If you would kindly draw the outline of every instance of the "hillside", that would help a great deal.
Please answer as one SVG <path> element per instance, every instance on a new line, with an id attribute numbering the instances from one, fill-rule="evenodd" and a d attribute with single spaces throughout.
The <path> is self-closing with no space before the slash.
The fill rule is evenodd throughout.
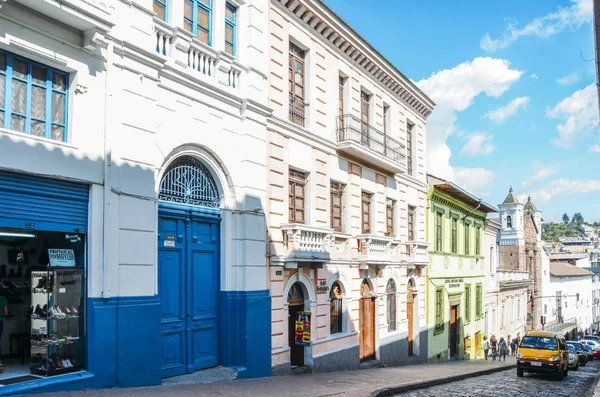
<path id="1" fill-rule="evenodd" d="M 566 237 L 577 237 L 582 234 L 583 234 L 583 230 L 575 224 L 571 223 L 566 224 L 562 223 L 546 223 L 542 225 L 542 239 L 545 241 L 557 241 L 561 238 Z"/>

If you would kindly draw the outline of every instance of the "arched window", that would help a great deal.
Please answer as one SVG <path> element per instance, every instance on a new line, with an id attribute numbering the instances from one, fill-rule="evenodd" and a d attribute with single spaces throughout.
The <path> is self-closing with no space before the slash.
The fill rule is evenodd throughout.
<path id="1" fill-rule="evenodd" d="M 509 216 L 507 216 L 507 228 L 512 228 L 512 218 L 509 214 Z"/>
<path id="2" fill-rule="evenodd" d="M 394 280 L 390 279 L 387 284 L 386 288 L 387 302 L 387 314 L 388 328 L 388 332 L 396 331 L 397 327 L 396 314 L 396 286 Z"/>
<path id="3" fill-rule="evenodd" d="M 220 208 L 220 196 L 215 183 L 208 169 L 199 161 L 192 157 L 186 156 L 178 159 L 171 165 L 161 180 L 159 194 L 159 200 L 203 207 L 216 208 Z"/>
<path id="4" fill-rule="evenodd" d="M 337 333 L 341 333 L 343 329 L 342 324 L 342 296 L 343 298 L 342 289 L 337 281 L 333 283 L 330 292 L 330 333 L 333 334 Z"/>

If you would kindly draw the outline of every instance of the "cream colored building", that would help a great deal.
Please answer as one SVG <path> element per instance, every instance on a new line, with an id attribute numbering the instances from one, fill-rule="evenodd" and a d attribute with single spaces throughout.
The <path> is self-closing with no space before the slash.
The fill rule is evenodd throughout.
<path id="1" fill-rule="evenodd" d="M 289 373 L 291 369 L 322 371 L 358 368 L 362 361 L 373 361 L 388 365 L 426 361 L 425 268 L 428 262 L 425 223 L 427 183 L 425 165 L 426 119 L 435 104 L 406 77 L 321 1 L 305 0 L 297 1 L 277 0 L 271 2 L 269 29 L 269 106 L 275 110 L 268 123 L 267 144 L 267 211 L 269 272 L 272 301 L 272 374 Z M 294 339 L 294 325 L 299 313 L 310 313 L 310 335 L 304 334 L 305 346 L 299 346 Z"/>

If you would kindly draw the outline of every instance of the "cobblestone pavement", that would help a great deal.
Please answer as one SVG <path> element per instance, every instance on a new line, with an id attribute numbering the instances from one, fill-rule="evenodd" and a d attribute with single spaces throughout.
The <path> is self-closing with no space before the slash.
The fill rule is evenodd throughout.
<path id="1" fill-rule="evenodd" d="M 452 396 L 484 396 L 488 397 L 495 396 L 501 397 L 512 396 L 558 397 L 563 396 L 576 397 L 590 396 L 594 393 L 592 387 L 600 372 L 600 361 L 596 359 L 576 371 L 570 370 L 567 377 L 561 382 L 556 380 L 549 376 L 525 373 L 524 377 L 518 379 L 515 368 L 487 375 L 470 378 L 445 384 L 398 394 L 395 396 L 409 397 Z"/>

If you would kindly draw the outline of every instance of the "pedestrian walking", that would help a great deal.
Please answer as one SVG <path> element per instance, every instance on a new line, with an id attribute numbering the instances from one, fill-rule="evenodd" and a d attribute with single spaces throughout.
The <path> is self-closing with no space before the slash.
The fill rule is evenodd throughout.
<path id="1" fill-rule="evenodd" d="M 511 355 L 515 356 L 516 355 L 517 347 L 517 338 L 513 338 L 510 343 L 511 349 Z"/>
<path id="2" fill-rule="evenodd" d="M 488 354 L 490 346 L 489 345 L 489 341 L 487 340 L 487 336 L 484 336 L 483 338 L 482 347 L 484 354 L 485 360 L 488 360 Z"/>
<path id="3" fill-rule="evenodd" d="M 510 355 L 512 354 L 511 345 L 510 343 L 511 339 L 511 335 L 509 334 L 506 339 L 506 341 L 508 349 L 509 349 L 507 354 Z"/>
<path id="4" fill-rule="evenodd" d="M 498 344 L 499 350 L 499 355 L 498 360 L 499 362 L 502 357 L 504 362 L 505 360 L 506 362 L 506 356 L 508 352 L 508 345 L 505 339 L 501 336 Z"/>
<path id="5" fill-rule="evenodd" d="M 492 360 L 495 362 L 498 351 L 498 343 L 496 338 L 493 334 L 490 338 L 490 345 L 492 352 Z"/>

